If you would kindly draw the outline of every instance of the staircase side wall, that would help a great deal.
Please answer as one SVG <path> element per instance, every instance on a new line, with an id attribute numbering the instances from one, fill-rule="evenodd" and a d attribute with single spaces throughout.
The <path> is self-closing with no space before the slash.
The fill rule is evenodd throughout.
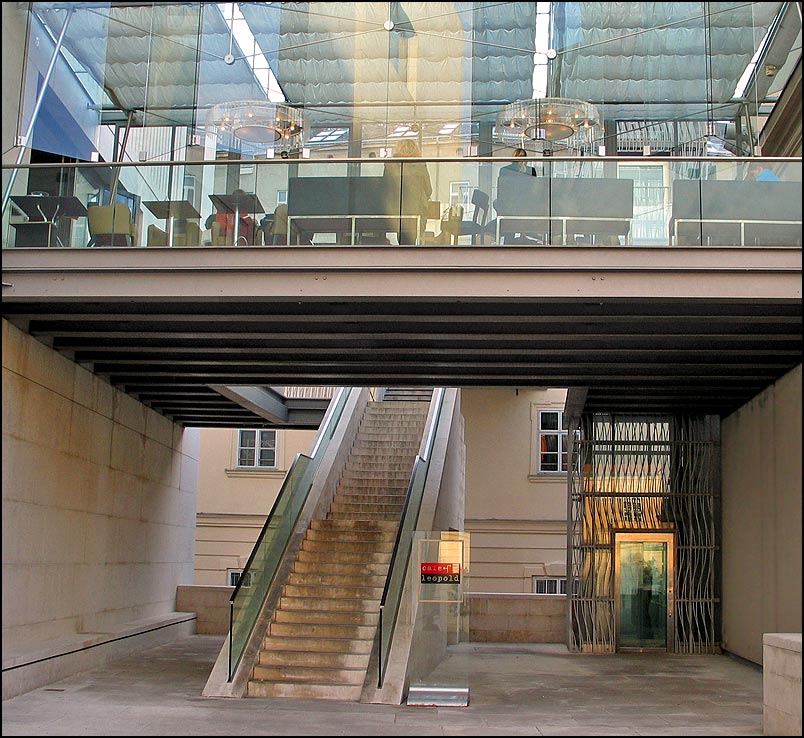
<path id="1" fill-rule="evenodd" d="M 420 531 L 463 530 L 465 451 L 463 432 L 463 420 L 460 410 L 460 392 L 456 389 L 447 389 L 432 452 L 430 469 L 425 486 L 417 527 Z M 417 626 L 418 609 L 413 596 L 412 578 L 408 575 L 403 591 L 399 613 L 383 687 L 377 689 L 378 669 L 378 641 L 375 642 L 360 702 L 400 704 L 405 697 L 411 673 L 427 673 L 441 662 L 446 652 L 447 632 L 436 630 L 426 648 L 420 642 L 413 648 L 414 636 L 420 637 L 424 629 Z"/>

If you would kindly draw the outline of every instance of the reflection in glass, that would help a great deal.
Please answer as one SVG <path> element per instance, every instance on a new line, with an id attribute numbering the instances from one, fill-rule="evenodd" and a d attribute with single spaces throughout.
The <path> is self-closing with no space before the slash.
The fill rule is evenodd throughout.
<path id="1" fill-rule="evenodd" d="M 620 617 L 619 648 L 667 648 L 667 542 L 621 542 L 619 547 L 620 563 Z"/>

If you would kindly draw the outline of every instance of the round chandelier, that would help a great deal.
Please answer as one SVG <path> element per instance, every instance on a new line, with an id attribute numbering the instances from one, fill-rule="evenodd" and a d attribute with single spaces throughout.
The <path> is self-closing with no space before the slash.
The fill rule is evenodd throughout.
<path id="1" fill-rule="evenodd" d="M 509 104 L 498 114 L 496 129 L 499 137 L 504 141 L 527 139 L 549 143 L 558 142 L 569 148 L 590 147 L 595 137 L 595 129 L 602 124 L 600 115 L 595 105 L 583 101 L 564 98 L 536 98 L 515 101 Z"/>
<path id="2" fill-rule="evenodd" d="M 217 104 L 210 109 L 207 118 L 207 123 L 229 133 L 243 141 L 256 144 L 272 144 L 289 146 L 294 142 L 299 146 L 304 128 L 304 115 L 302 110 L 282 103 L 276 103 L 264 100 L 236 101 Z"/>

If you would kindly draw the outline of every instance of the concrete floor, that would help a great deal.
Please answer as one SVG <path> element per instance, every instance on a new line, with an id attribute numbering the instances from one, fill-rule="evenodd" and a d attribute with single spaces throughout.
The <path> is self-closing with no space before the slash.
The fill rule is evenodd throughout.
<path id="1" fill-rule="evenodd" d="M 2 706 L 2 735 L 10 735 L 400 735 L 696 735 L 762 735 L 762 670 L 725 656 L 634 655 L 576 655 L 557 645 L 463 644 L 453 647 L 438 672 L 440 682 L 470 685 L 470 704 L 466 707 L 411 707 L 329 702 L 300 699 L 206 699 L 199 696 L 223 640 L 220 636 L 193 636 L 5 701 Z"/>

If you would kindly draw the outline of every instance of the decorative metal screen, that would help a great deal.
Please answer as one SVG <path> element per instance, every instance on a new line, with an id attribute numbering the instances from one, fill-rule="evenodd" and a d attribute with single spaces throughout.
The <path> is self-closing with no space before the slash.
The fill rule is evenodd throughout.
<path id="1" fill-rule="evenodd" d="M 617 648 L 615 628 L 614 541 L 616 532 L 646 531 L 674 533 L 676 540 L 674 642 L 668 648 L 677 653 L 711 653 L 719 649 L 719 419 L 715 416 L 638 416 L 607 414 L 583 415 L 579 432 L 571 442 L 569 491 L 568 568 L 570 606 L 568 644 L 572 650 L 610 652 Z"/>

